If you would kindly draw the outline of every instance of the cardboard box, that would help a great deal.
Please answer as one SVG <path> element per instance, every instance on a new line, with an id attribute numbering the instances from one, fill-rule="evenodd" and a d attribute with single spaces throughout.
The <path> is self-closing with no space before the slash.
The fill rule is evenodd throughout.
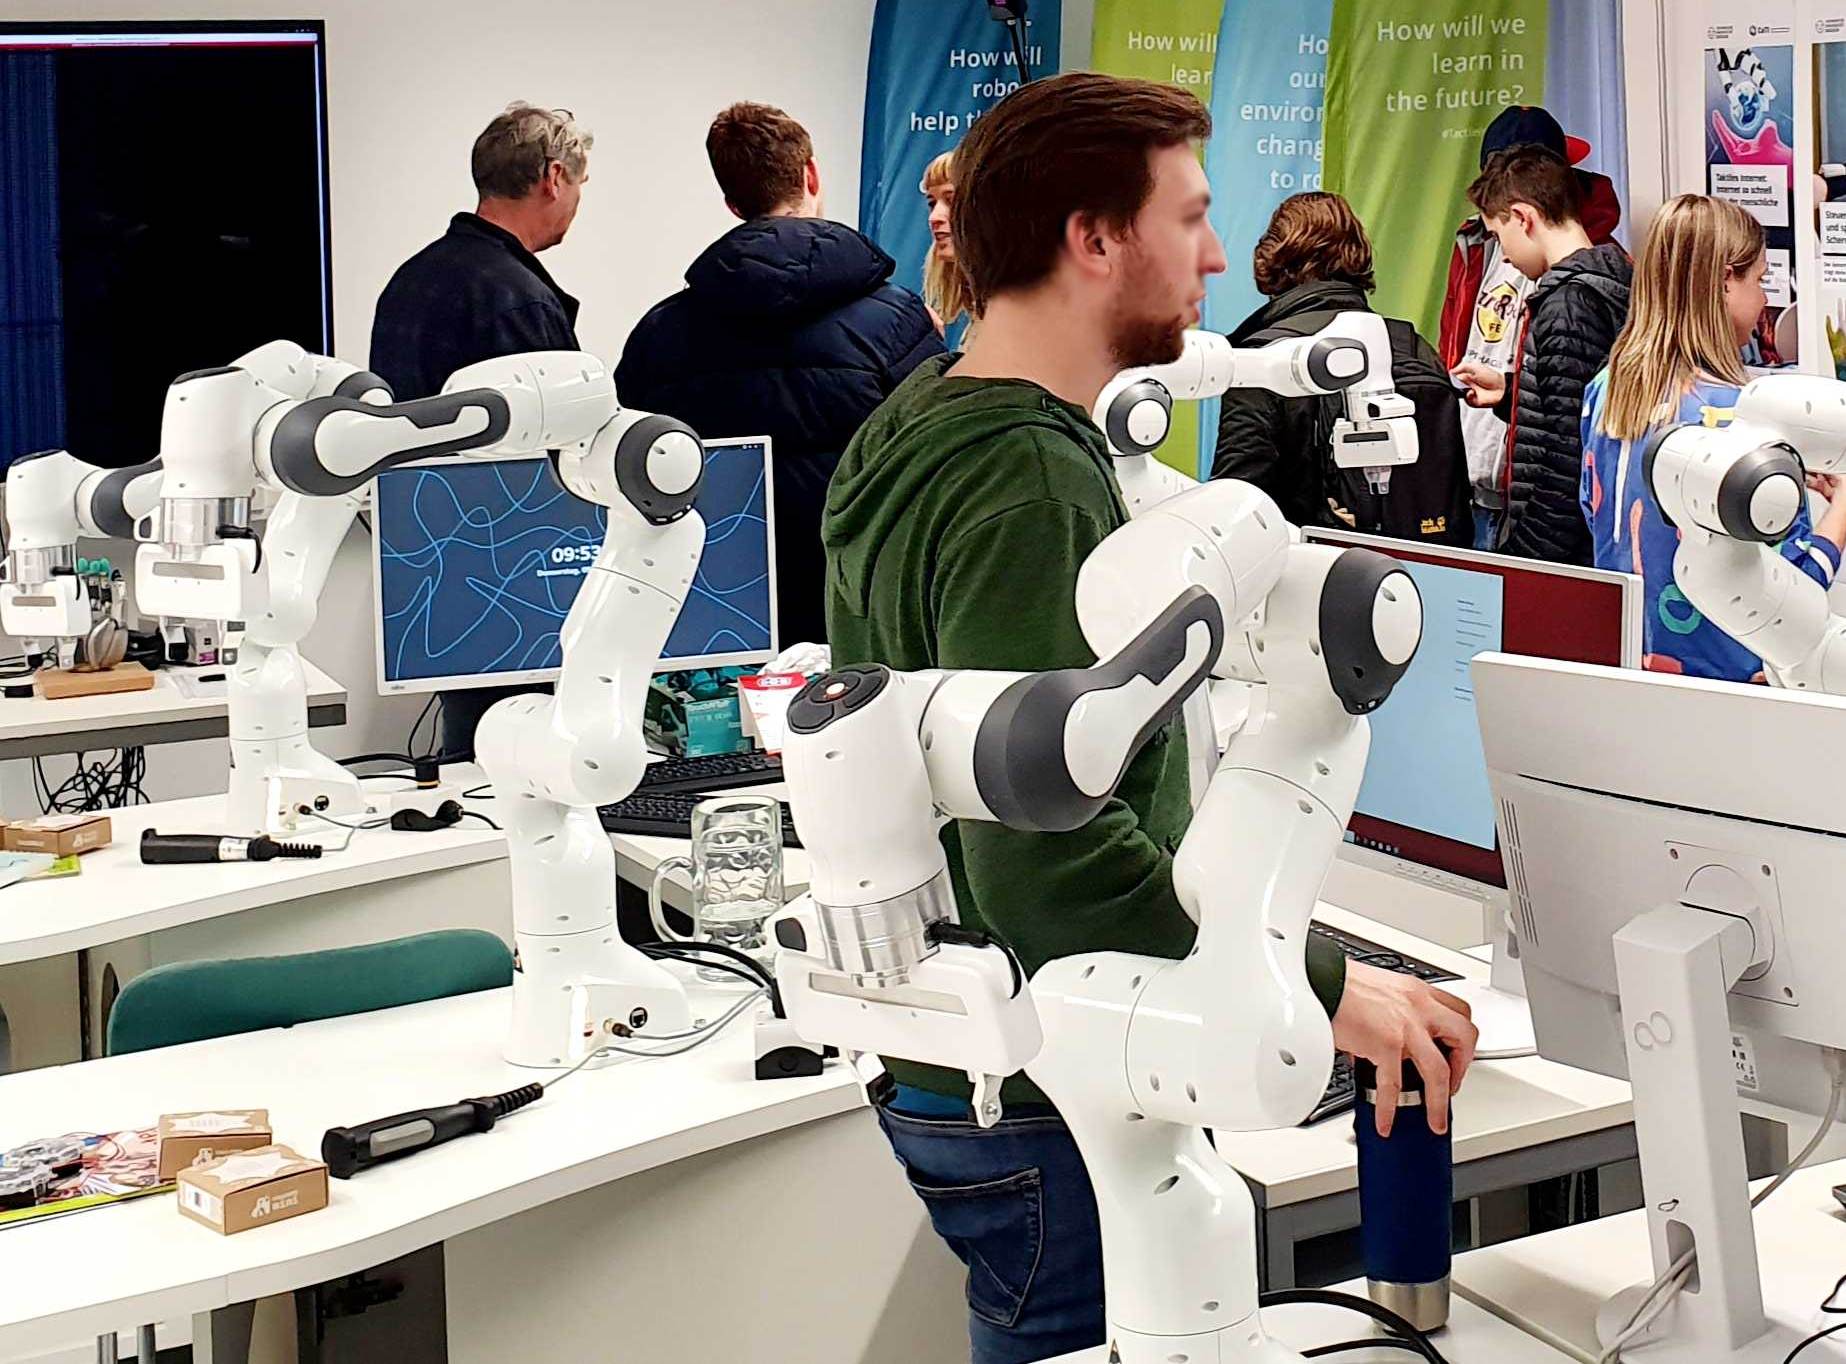
<path id="1" fill-rule="evenodd" d="M 9 824 L 3 829 L 4 847 L 10 851 L 48 853 L 58 857 L 80 854 L 108 845 L 112 840 L 112 826 L 108 816 L 101 814 L 75 814 L 71 815 L 50 815 Z"/>
<path id="2" fill-rule="evenodd" d="M 231 1154 L 181 1171 L 178 1177 L 178 1205 L 182 1214 L 227 1235 L 325 1208 L 329 1198 L 328 1168 L 323 1162 L 305 1157 L 285 1146 L 271 1145 Z"/>
<path id="3" fill-rule="evenodd" d="M 160 1118 L 157 1132 L 159 1177 L 163 1182 L 172 1179 L 183 1169 L 236 1152 L 269 1146 L 273 1141 L 273 1134 L 266 1109 L 250 1110 L 219 1110 L 165 1115 Z"/>

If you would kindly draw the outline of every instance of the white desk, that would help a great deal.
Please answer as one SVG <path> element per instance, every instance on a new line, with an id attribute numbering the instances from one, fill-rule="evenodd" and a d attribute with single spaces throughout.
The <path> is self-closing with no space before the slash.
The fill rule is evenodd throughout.
<path id="1" fill-rule="evenodd" d="M 1456 1199 L 1467 1199 L 1629 1159 L 1636 1153 L 1629 1088 L 1625 1083 L 1532 1057 L 1506 1061 L 1476 1062 L 1456 1100 L 1453 1139 Z M 1218 1149 L 1247 1178 L 1256 1199 L 1266 1266 L 1265 1287 L 1293 1287 L 1295 1246 L 1305 1239 L 1358 1226 L 1356 1151 L 1349 1114 L 1305 1128 L 1217 1134 Z M 1484 985 L 1490 968 L 1476 959 L 1325 904 L 1316 911 L 1316 919 Z"/>
<path id="2" fill-rule="evenodd" d="M 1653 1279 L 1645 1212 L 1636 1211 L 1461 1255 L 1454 1264 L 1454 1282 L 1457 1293 L 1578 1360 L 1592 1361 L 1598 1356 L 1594 1317 L 1605 1301 L 1621 1291 Z M 1843 1318 L 1822 1316 L 1817 1308 L 1846 1268 L 1846 1222 L 1829 1189 L 1846 1180 L 1846 1161 L 1802 1171 L 1755 1213 L 1756 1238 L 1766 1309 L 1773 1319 L 1805 1335 Z M 1846 1339 L 1836 1337 L 1809 1347 L 1801 1356 L 1802 1364 L 1846 1360 Z"/>
<path id="3" fill-rule="evenodd" d="M 228 706 L 220 685 L 215 696 L 190 696 L 176 684 L 175 673 L 224 673 L 224 667 L 155 670 L 155 687 L 141 691 L 54 700 L 38 698 L 0 698 L 0 761 L 56 754 L 225 737 L 228 732 Z M 347 693 L 343 687 L 304 658 L 303 665 L 308 685 L 308 721 L 311 727 L 345 724 Z"/>
<path id="4" fill-rule="evenodd" d="M 0 1232 L 0 1358 L 32 1357 L 151 1321 L 173 1322 L 362 1270 L 445 1241 L 450 1360 L 525 1358 L 540 1339 L 544 1358 L 608 1358 L 608 1340 L 621 1339 L 624 1359 L 965 1360 L 958 1266 L 937 1243 L 844 1065 L 817 1079 L 761 1082 L 750 1079 L 748 1027 L 740 1023 L 705 1048 L 670 1061 L 632 1062 L 576 1074 L 538 1104 L 485 1133 L 334 1184 L 328 1210 L 227 1238 L 180 1217 L 168 1195 Z M 279 1141 L 313 1153 L 324 1128 L 516 1086 L 534 1078 L 500 1061 L 510 991 L 496 992 L 0 1078 L 0 1148 L 53 1132 L 150 1125 L 161 1112 L 213 1106 L 267 1106 Z M 737 1310 L 712 1311 L 715 1293 Z"/>
<path id="5" fill-rule="evenodd" d="M 1565 1356 L 1465 1301 L 1453 1301 L 1449 1324 L 1432 1340 L 1450 1364 L 1562 1364 Z M 1371 1324 L 1364 1316 L 1332 1307 L 1294 1304 L 1262 1311 L 1264 1326 L 1273 1337 L 1297 1351 L 1370 1336 Z M 1419 1357 L 1401 1350 L 1384 1348 L 1346 1352 L 1336 1357 L 1354 1364 L 1400 1364 Z M 1107 1364 L 1108 1350 L 1100 1348 L 1061 1357 L 1050 1364 Z M 1334 1290 L 1365 1296 L 1363 1281 L 1337 1285 Z"/>

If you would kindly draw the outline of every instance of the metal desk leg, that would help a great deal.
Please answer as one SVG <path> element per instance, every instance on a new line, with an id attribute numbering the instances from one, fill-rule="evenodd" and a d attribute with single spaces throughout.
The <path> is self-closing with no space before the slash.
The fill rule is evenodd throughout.
<path id="1" fill-rule="evenodd" d="M 97 1364 L 118 1364 L 118 1345 L 116 1333 L 112 1331 L 97 1337 L 96 1354 Z"/>
<path id="2" fill-rule="evenodd" d="M 151 1324 L 139 1326 L 137 1333 L 137 1354 L 138 1364 L 156 1364 L 157 1356 L 156 1327 Z"/>

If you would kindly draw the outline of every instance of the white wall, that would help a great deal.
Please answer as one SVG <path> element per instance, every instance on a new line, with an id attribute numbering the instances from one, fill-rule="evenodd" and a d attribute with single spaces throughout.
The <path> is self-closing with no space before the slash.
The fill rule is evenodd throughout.
<path id="1" fill-rule="evenodd" d="M 43 20 L 100 19 L 320 18 L 326 22 L 336 351 L 345 359 L 365 361 L 375 298 L 397 264 L 443 231 L 452 212 L 474 206 L 467 159 L 474 135 L 511 99 L 568 107 L 598 136 L 582 208 L 568 240 L 543 258 L 560 285 L 583 301 L 578 332 L 585 347 L 613 361 L 640 313 L 680 285 L 684 268 L 731 223 L 704 158 L 703 137 L 715 111 L 744 97 L 779 105 L 801 120 L 814 137 L 830 216 L 855 223 L 866 60 L 874 0 L 552 0 L 527 4 L 470 0 L 0 0 L 0 18 Z M 335 756 L 402 744 L 421 700 L 376 697 L 372 652 L 370 569 L 362 531 L 355 531 L 336 562 L 319 623 L 303 651 L 352 693 L 346 732 L 320 732 L 319 747 Z M 208 91 L 197 91 L 198 123 L 193 139 L 174 148 L 176 174 L 198 177 L 201 193 L 235 195 L 243 177 L 262 175 L 263 166 L 218 165 L 212 158 L 211 126 L 239 111 L 211 107 Z M 157 798 L 223 788 L 223 758 L 202 744 L 150 753 L 150 790 Z"/>

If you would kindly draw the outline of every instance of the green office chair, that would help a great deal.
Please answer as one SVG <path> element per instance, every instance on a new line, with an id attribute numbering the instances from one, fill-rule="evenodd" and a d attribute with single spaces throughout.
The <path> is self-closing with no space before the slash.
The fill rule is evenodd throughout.
<path id="1" fill-rule="evenodd" d="M 514 977 L 511 952 L 496 935 L 477 929 L 448 929 L 378 943 L 288 956 L 184 962 L 157 967 L 132 979 L 116 999 L 107 1022 L 107 1052 L 114 1055 L 360 1013 L 508 986 Z"/>

